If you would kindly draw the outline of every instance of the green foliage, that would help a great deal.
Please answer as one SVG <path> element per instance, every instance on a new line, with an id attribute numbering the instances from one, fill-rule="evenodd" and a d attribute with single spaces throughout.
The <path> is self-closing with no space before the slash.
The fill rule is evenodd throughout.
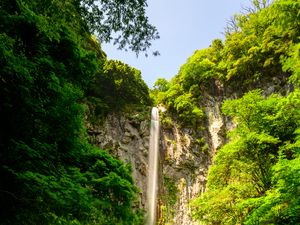
<path id="1" fill-rule="evenodd" d="M 102 71 L 95 78 L 95 80 L 91 88 L 90 95 L 94 96 L 100 99 L 110 108 L 115 110 L 119 110 L 123 109 L 127 105 L 134 105 L 138 106 L 145 105 L 150 105 L 151 101 L 149 95 L 149 90 L 147 86 L 143 80 L 142 80 L 140 71 L 125 64 L 119 61 L 111 60 L 105 62 Z"/>
<path id="2" fill-rule="evenodd" d="M 170 84 L 167 80 L 163 78 L 159 78 L 154 84 L 153 88 L 150 93 L 150 96 L 154 103 L 154 105 L 159 105 L 164 100 L 166 91 L 169 89 L 170 85 Z"/>
<path id="3" fill-rule="evenodd" d="M 179 191 L 174 180 L 172 178 L 165 176 L 163 177 L 164 191 L 161 197 L 160 196 L 161 205 L 160 205 L 162 213 L 159 223 L 160 224 L 166 224 L 169 222 L 171 222 L 172 218 L 174 218 L 175 209 L 174 208 L 177 201 Z"/>
<path id="4" fill-rule="evenodd" d="M 266 195 L 260 198 L 256 199 L 250 199 L 243 204 L 249 207 L 253 207 L 254 209 L 246 219 L 245 224 L 270 224 L 268 223 L 277 224 L 299 224 L 300 220 L 299 213 L 300 198 L 299 197 L 299 179 L 300 175 L 299 160 L 300 160 L 299 155 L 293 159 L 287 159 L 287 155 L 281 152 L 278 163 L 273 167 L 274 174 L 273 178 L 274 188 L 268 191 Z M 293 152 L 298 154 L 299 150 L 299 144 L 293 144 L 292 149 L 297 152 Z M 291 146 L 283 146 L 284 151 L 288 147 L 290 151 Z"/>
<path id="5" fill-rule="evenodd" d="M 247 78 L 247 83 L 253 83 L 258 79 L 268 77 L 268 76 L 282 73 L 282 59 L 290 58 L 288 48 L 293 48 L 294 44 L 298 42 L 297 37 L 299 36 L 298 21 L 299 2 L 295 1 L 288 1 L 276 0 L 274 3 L 267 7 L 266 1 L 253 1 L 254 5 L 254 9 L 249 9 L 249 13 L 245 15 L 241 15 L 236 19 L 235 23 L 238 29 L 227 34 L 223 55 L 222 66 L 226 68 L 227 72 L 226 75 L 227 79 L 237 78 L 240 77 L 245 81 Z"/>
<path id="6" fill-rule="evenodd" d="M 231 141 L 219 150 L 209 171 L 207 188 L 206 192 L 193 202 L 194 212 L 194 217 L 207 223 L 236 224 L 242 223 L 249 224 L 294 224 L 299 222 L 298 209 L 299 211 L 298 187 L 297 183 L 300 177 L 298 165 L 299 149 L 299 143 L 296 131 L 300 125 L 300 119 L 299 115 L 300 105 L 299 99 L 300 95 L 299 88 L 286 97 L 275 95 L 266 98 L 262 97 L 261 92 L 257 90 L 248 93 L 240 99 L 224 101 L 223 112 L 232 117 L 237 125 L 230 135 Z"/>
<path id="7" fill-rule="evenodd" d="M 300 83 L 300 53 L 299 55 L 300 49 L 300 45 L 299 43 L 295 45 L 290 47 L 289 56 L 291 57 L 283 58 L 283 70 L 287 71 L 292 72 L 292 76 L 290 78 L 291 82 L 292 82 L 299 87 Z"/>
<path id="8" fill-rule="evenodd" d="M 200 50 L 195 51 L 195 52 L 180 69 L 179 73 L 180 79 L 184 81 L 182 83 L 184 90 L 188 91 L 193 84 L 195 84 L 206 81 L 213 77 L 218 78 L 218 72 L 217 64 L 220 59 L 220 51 L 224 48 L 222 41 L 218 39 L 213 41 L 212 46 L 206 49 Z"/>
<path id="9" fill-rule="evenodd" d="M 170 85 L 168 81 L 164 78 L 159 78 L 154 84 L 154 90 L 158 90 L 159 91 L 164 92 L 168 90 Z"/>
<path id="10" fill-rule="evenodd" d="M 154 26 L 150 24 L 145 14 L 145 9 L 148 3 L 144 0 L 119 1 L 109 0 L 80 0 L 76 1 L 80 14 L 86 21 L 91 33 L 97 32 L 101 42 L 108 42 L 112 40 L 117 45 L 119 49 L 130 49 L 138 54 L 138 53 L 146 51 L 151 45 L 151 41 L 159 38 L 157 30 Z M 157 52 L 153 52 L 154 55 L 160 54 Z"/>
<path id="11" fill-rule="evenodd" d="M 59 224 L 59 221 L 64 221 L 64 224 L 72 224 L 75 220 L 77 224 L 139 224 L 141 220 L 138 216 L 138 212 L 132 214 L 132 201 L 135 200 L 136 188 L 133 183 L 130 173 L 130 169 L 121 162 L 113 158 L 104 151 L 92 148 L 86 144 L 85 151 L 77 160 L 77 167 L 64 165 L 56 166 L 55 170 L 48 168 L 49 172 L 29 170 L 20 173 L 7 168 L 17 179 L 23 190 L 21 193 L 15 194 L 18 203 L 24 206 L 18 210 L 15 218 L 5 222 L 9 224 L 36 224 L 40 223 L 47 224 Z"/>
<path id="12" fill-rule="evenodd" d="M 166 105 L 169 111 L 174 114 L 176 113 L 178 117 L 182 123 L 188 126 L 196 126 L 204 117 L 204 113 L 197 103 L 197 99 L 192 95 L 196 92 L 194 87 L 191 87 L 190 92 L 185 92 L 177 77 L 175 77 L 170 83 L 162 79 L 160 79 L 156 82 L 154 91 L 152 89 L 152 99 L 153 97 L 156 104 L 163 103 Z"/>
<path id="13" fill-rule="evenodd" d="M 163 103 L 168 109 L 171 112 L 178 115 L 179 120 L 186 126 L 197 126 L 204 118 L 204 113 L 199 103 L 201 97 L 200 84 L 206 82 L 214 77 L 218 76 L 220 71 L 215 64 L 220 60 L 220 52 L 223 47 L 222 41 L 217 39 L 213 41 L 212 46 L 203 50 L 197 50 L 194 55 L 187 60 L 187 63 L 182 66 L 177 76 L 176 76 L 169 82 L 162 78 L 158 79 L 154 85 L 154 90 L 152 90 L 152 96 L 156 104 Z"/>
<path id="14" fill-rule="evenodd" d="M 172 129 L 173 125 L 173 122 L 171 117 L 165 112 L 160 112 L 160 122 L 163 128 L 166 129 Z"/>
<path id="15" fill-rule="evenodd" d="M 119 89 L 117 93 L 133 103 L 143 104 L 149 99 L 146 85 L 141 80 L 139 72 L 120 63 L 106 62 L 106 57 L 97 41 L 90 34 L 87 29 L 87 21 L 82 17 L 83 1 L 41 1 L 37 0 L 11 1 L 3 0 L 0 4 L 0 114 L 1 121 L 0 136 L 1 155 L 0 160 L 0 206 L 1 224 L 142 224 L 143 214 L 135 204 L 137 189 L 132 180 L 130 168 L 104 151 L 95 148 L 88 144 L 84 124 L 84 113 L 83 100 L 90 91 L 96 75 L 104 71 L 117 70 L 113 81 Z M 94 98 L 97 110 L 107 112 L 112 105 L 105 101 L 111 94 L 107 92 L 100 98 Z M 122 66 L 122 70 L 108 68 L 113 65 Z M 144 47 L 143 40 L 135 45 Z M 125 74 L 125 79 L 119 76 L 121 72 Z M 141 20 L 146 20 L 143 13 Z M 136 47 L 135 51 L 144 50 Z"/>

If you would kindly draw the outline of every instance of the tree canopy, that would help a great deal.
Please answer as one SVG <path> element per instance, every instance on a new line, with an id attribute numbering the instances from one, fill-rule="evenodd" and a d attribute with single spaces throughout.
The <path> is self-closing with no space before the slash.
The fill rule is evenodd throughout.
<path id="1" fill-rule="evenodd" d="M 80 0 L 76 0 L 75 2 L 79 8 L 80 15 L 86 20 L 90 32 L 96 32 L 98 35 L 101 42 L 113 41 L 114 44 L 117 44 L 119 49 L 129 49 L 137 53 L 144 52 L 151 46 L 151 41 L 160 38 L 157 29 L 149 23 L 148 19 L 145 13 L 145 9 L 147 6 L 146 0 Z M 153 54 L 159 54 L 156 50 Z"/>

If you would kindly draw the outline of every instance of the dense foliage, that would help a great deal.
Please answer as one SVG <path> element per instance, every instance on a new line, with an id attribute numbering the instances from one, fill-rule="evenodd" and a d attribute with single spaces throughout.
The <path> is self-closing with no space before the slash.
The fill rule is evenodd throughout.
<path id="1" fill-rule="evenodd" d="M 248 93 L 240 99 L 227 101 L 223 105 L 223 112 L 235 119 L 237 126 L 230 134 L 231 141 L 219 150 L 214 161 L 214 165 L 210 168 L 207 187 L 207 192 L 194 202 L 195 212 L 195 217 L 208 223 L 219 224 L 296 224 L 300 223 L 299 210 L 300 199 L 299 194 L 299 158 L 300 94 L 298 89 L 285 97 L 274 94 L 267 98 L 261 96 L 261 92 L 256 90 Z"/>
<path id="2" fill-rule="evenodd" d="M 158 211 L 159 216 L 157 224 L 170 224 L 170 223 L 174 217 L 176 212 L 176 203 L 178 199 L 178 193 L 179 191 L 177 186 L 176 185 L 174 178 L 171 178 L 165 175 L 163 177 L 163 187 L 162 192 L 159 196 L 158 203 L 159 201 L 159 213 Z"/>
<path id="3" fill-rule="evenodd" d="M 152 94 L 157 103 L 162 103 L 182 121 L 185 126 L 192 123 L 198 130 L 206 121 L 203 112 L 203 107 L 205 103 L 201 90 L 212 91 L 212 95 L 234 98 L 238 96 L 243 97 L 232 100 L 226 100 L 222 106 L 223 115 L 234 120 L 235 128 L 228 134 L 229 142 L 218 150 L 208 175 L 207 191 L 192 202 L 192 211 L 194 218 L 204 224 L 300 224 L 300 202 L 299 193 L 300 169 L 299 165 L 300 139 L 300 93 L 299 89 L 300 53 L 300 19 L 300 0 L 277 0 L 273 1 L 261 0 L 254 0 L 252 8 L 247 8 L 243 14 L 235 15 L 230 22 L 225 34 L 225 41 L 216 40 L 206 49 L 196 51 L 181 68 L 178 74 L 169 82 L 160 78 L 155 84 Z M 226 93 L 217 93 L 216 84 L 232 92 Z M 290 83 L 288 92 L 286 83 L 288 79 Z M 271 88 L 265 87 L 269 84 L 273 84 Z M 257 87 L 264 89 L 258 91 Z M 275 93 L 270 95 L 270 90 Z"/>
<path id="4" fill-rule="evenodd" d="M 87 95 L 98 89 L 92 85 L 97 79 L 104 79 L 111 83 L 115 82 L 118 96 L 111 97 L 110 90 L 102 90 L 98 101 L 113 101 L 119 98 L 130 98 L 132 102 L 148 103 L 148 90 L 142 80 L 138 71 L 118 62 L 108 62 L 97 41 L 91 36 L 90 31 L 97 30 L 99 35 L 108 41 L 111 35 L 108 31 L 119 31 L 126 35 L 119 39 L 122 47 L 129 44 L 134 51 L 138 52 L 148 47 L 156 28 L 149 25 L 144 14 L 145 1 L 101 1 L 101 10 L 96 10 L 94 1 L 58 0 L 50 1 L 28 0 L 3 0 L 0 4 L 0 115 L 1 122 L 0 133 L 0 219 L 2 224 L 140 224 L 143 218 L 139 208 L 133 209 L 137 191 L 132 179 L 130 166 L 114 158 L 104 151 L 91 146 L 87 141 L 84 125 L 85 106 L 81 103 L 86 101 Z M 115 71 L 108 67 L 121 64 L 122 70 Z M 86 7 L 92 7 L 97 12 L 91 11 L 85 18 Z M 140 24 L 144 29 L 131 29 L 132 24 Z M 136 96 L 137 90 L 133 88 L 136 83 L 142 91 Z M 106 21 L 102 23 L 99 13 L 102 12 Z M 114 26 L 113 22 L 119 19 L 123 22 Z M 113 76 L 109 77 L 108 69 Z"/>
<path id="5" fill-rule="evenodd" d="M 119 49 L 129 49 L 138 54 L 141 52 L 145 52 L 151 45 L 151 41 L 160 38 L 157 29 L 149 23 L 148 19 L 145 14 L 145 9 L 147 6 L 147 1 L 143 0 L 132 0 L 128 1 L 122 0 L 74 0 L 79 10 L 80 14 L 85 20 L 91 32 L 96 32 L 98 35 L 101 42 L 107 42 L 113 40 L 113 43 L 117 45 Z M 153 54 L 158 55 L 159 51 L 154 51 Z"/>
<path id="6" fill-rule="evenodd" d="M 151 101 L 149 95 L 149 91 L 148 87 L 141 77 L 141 72 L 134 68 L 132 68 L 125 64 L 119 61 L 113 60 L 109 60 L 104 63 L 101 73 L 96 76 L 92 85 L 90 89 L 90 96 L 95 97 L 102 100 L 102 105 L 105 105 L 100 108 L 105 108 L 110 109 L 119 110 L 123 108 L 127 105 L 133 107 L 133 105 L 138 106 L 150 105 Z"/>

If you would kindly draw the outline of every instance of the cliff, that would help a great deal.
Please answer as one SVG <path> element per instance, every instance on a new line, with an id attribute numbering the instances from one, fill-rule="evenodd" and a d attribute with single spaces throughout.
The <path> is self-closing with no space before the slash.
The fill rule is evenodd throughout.
<path id="1" fill-rule="evenodd" d="M 220 109 L 207 107 L 207 113 L 211 118 L 208 124 L 209 130 L 199 130 L 191 128 L 183 128 L 174 118 L 170 127 L 162 123 L 160 138 L 160 153 L 159 180 L 159 186 L 158 215 L 160 219 L 160 224 L 167 224 L 165 223 L 189 225 L 192 224 L 189 208 L 189 201 L 205 190 L 206 177 L 213 153 L 222 142 L 218 134 L 224 124 L 220 122 Z M 146 191 L 147 179 L 150 118 L 139 118 L 138 112 L 136 115 L 128 114 L 110 114 L 104 119 L 97 118 L 94 114 L 93 108 L 90 108 L 87 114 L 87 121 L 86 126 L 89 134 L 90 142 L 103 149 L 105 149 L 123 161 L 132 165 L 132 173 L 136 183 L 140 190 L 140 194 L 139 203 L 141 207 L 146 208 Z M 165 110 L 161 107 L 161 113 Z"/>

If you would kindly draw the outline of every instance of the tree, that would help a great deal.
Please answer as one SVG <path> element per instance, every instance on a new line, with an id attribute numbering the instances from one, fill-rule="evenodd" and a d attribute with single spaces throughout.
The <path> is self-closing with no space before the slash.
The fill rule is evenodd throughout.
<path id="1" fill-rule="evenodd" d="M 114 44 L 117 44 L 119 49 L 126 49 L 128 48 L 137 53 L 146 51 L 151 45 L 151 41 L 159 38 L 157 30 L 154 26 L 150 24 L 145 14 L 145 9 L 147 6 L 146 0 L 133 0 L 129 1 L 125 0 L 104 0 L 77 0 L 76 3 L 80 11 L 80 15 L 84 18 L 87 23 L 91 33 L 96 32 L 101 42 L 108 42 L 113 40 Z M 153 53 L 157 55 L 157 52 Z"/>
<path id="2" fill-rule="evenodd" d="M 154 90 L 157 90 L 161 92 L 166 92 L 169 88 L 169 82 L 164 78 L 158 78 L 156 82 L 154 84 Z"/>
<path id="3" fill-rule="evenodd" d="M 122 109 L 126 105 L 134 104 L 137 105 L 150 105 L 151 101 L 149 97 L 149 90 L 147 86 L 141 77 L 141 73 L 138 69 L 133 68 L 128 65 L 116 60 L 109 60 L 104 63 L 103 69 L 95 78 L 93 86 L 91 91 L 91 95 L 99 98 L 103 101 L 112 109 Z"/>

